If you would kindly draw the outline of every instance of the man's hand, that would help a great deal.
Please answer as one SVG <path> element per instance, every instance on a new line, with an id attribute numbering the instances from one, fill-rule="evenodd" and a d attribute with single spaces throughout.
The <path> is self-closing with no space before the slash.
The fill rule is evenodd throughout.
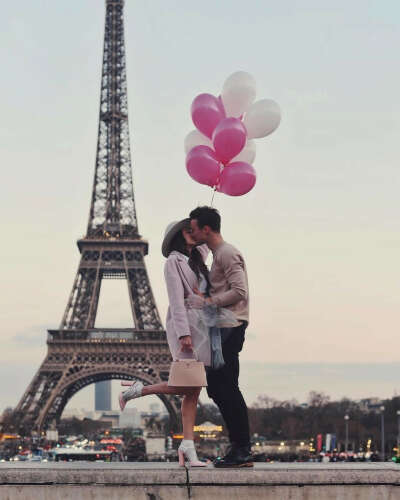
<path id="1" fill-rule="evenodd" d="M 209 305 L 213 304 L 212 299 L 211 297 L 206 297 L 206 295 L 202 293 L 196 288 L 193 289 L 194 294 L 198 296 L 203 298 L 205 302 L 204 306 L 205 305 Z"/>
<path id="2" fill-rule="evenodd" d="M 205 300 L 202 296 L 194 294 L 188 296 L 185 300 L 186 304 L 189 308 L 196 309 L 201 309 L 206 305 L 206 301 Z"/>
<path id="3" fill-rule="evenodd" d="M 181 347 L 181 352 L 191 352 L 193 351 L 192 340 L 190 335 L 188 335 L 186 336 L 180 337 L 179 340 Z"/>

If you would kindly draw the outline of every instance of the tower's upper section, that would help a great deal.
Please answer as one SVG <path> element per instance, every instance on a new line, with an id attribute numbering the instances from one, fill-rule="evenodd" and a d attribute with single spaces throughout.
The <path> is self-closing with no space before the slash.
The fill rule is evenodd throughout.
<path id="1" fill-rule="evenodd" d="M 123 14 L 124 0 L 106 0 L 106 14 L 100 104 L 99 126 L 95 173 L 87 233 L 87 238 L 109 238 L 110 236 L 118 238 L 138 238 L 138 230 L 133 191 L 129 137 L 126 72 Z"/>

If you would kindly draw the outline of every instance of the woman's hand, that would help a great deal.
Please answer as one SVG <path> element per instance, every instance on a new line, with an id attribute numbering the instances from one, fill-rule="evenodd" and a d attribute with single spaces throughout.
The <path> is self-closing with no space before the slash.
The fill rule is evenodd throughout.
<path id="1" fill-rule="evenodd" d="M 195 294 L 201 297 L 205 298 L 205 295 L 202 293 L 196 288 L 193 289 L 194 294 Z"/>
<path id="2" fill-rule="evenodd" d="M 211 297 L 207 297 L 206 295 L 202 293 L 196 288 L 194 288 L 193 291 L 193 295 L 188 297 L 192 297 L 188 304 L 197 304 L 195 305 L 190 305 L 190 307 L 195 308 L 202 308 L 207 305 L 211 305 L 212 301 Z M 203 300 L 201 303 L 197 297 L 201 298 Z"/>
<path id="3" fill-rule="evenodd" d="M 190 335 L 185 335 L 187 336 L 180 337 L 179 340 L 181 347 L 181 352 L 191 352 L 193 351 L 192 340 Z"/>

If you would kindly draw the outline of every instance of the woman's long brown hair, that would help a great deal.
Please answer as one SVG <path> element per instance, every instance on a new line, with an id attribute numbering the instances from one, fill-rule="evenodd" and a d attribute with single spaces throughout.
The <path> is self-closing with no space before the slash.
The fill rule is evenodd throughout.
<path id="1" fill-rule="evenodd" d="M 170 244 L 169 249 L 169 253 L 175 250 L 189 257 L 188 263 L 190 267 L 196 275 L 200 281 L 200 273 L 204 275 L 207 283 L 206 295 L 209 295 L 210 286 L 209 275 L 209 271 L 203 260 L 202 256 L 198 249 L 195 246 L 190 253 L 188 252 L 186 242 L 183 235 L 182 230 L 175 235 Z M 190 230 L 190 226 L 184 229 Z"/>

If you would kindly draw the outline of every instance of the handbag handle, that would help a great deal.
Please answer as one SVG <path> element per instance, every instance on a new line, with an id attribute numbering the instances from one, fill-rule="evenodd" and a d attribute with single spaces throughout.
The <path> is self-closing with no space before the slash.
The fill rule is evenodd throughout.
<path id="1" fill-rule="evenodd" d="M 177 361 L 186 361 L 192 359 L 199 361 L 197 352 L 196 351 L 193 346 L 192 348 L 193 358 L 181 358 L 181 360 L 178 356 Z M 182 351 L 183 350 L 180 350 L 180 354 Z"/>

